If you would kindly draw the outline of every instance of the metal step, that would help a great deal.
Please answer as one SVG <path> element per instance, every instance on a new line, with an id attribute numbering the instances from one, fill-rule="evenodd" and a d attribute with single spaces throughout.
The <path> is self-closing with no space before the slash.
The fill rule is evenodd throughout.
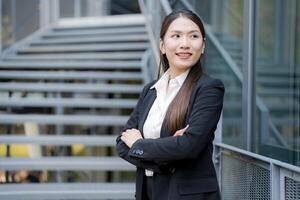
<path id="1" fill-rule="evenodd" d="M 129 116 L 124 116 L 108 115 L 104 116 L 98 115 L 65 115 L 45 114 L 1 114 L 0 117 L 0 123 L 3 124 L 14 124 L 30 122 L 34 122 L 38 124 L 42 124 L 71 125 L 86 125 L 107 126 L 123 126 L 129 118 Z"/>
<path id="2" fill-rule="evenodd" d="M 26 92 L 24 91 L 31 92 L 63 92 L 86 93 L 92 92 L 105 93 L 139 93 L 143 90 L 141 85 L 129 84 L 106 84 L 94 83 L 96 84 L 87 83 L 83 84 L 79 83 L 18 83 L 10 82 L 8 83 L 0 83 L 0 91 L 19 91 Z"/>
<path id="3" fill-rule="evenodd" d="M 5 62 L 0 62 L 0 69 L 87 69 L 85 70 L 92 69 L 141 69 L 141 62 L 139 61 L 57 61 L 49 62 L 45 61 L 41 62 L 41 61 L 28 62 L 12 61 L 3 61 Z"/>
<path id="4" fill-rule="evenodd" d="M 77 144 L 81 144 L 87 146 L 115 146 L 116 144 L 116 137 L 118 136 L 102 135 L 97 135 L 99 136 L 91 135 L 43 135 L 41 134 L 37 136 L 19 135 L 11 135 L 5 134 L 7 135 L 0 135 L 0 144 L 31 144 L 46 145 L 63 146 Z"/>
<path id="5" fill-rule="evenodd" d="M 38 46 L 24 47 L 19 49 L 17 53 L 39 53 L 60 52 L 79 52 L 98 51 L 102 51 L 106 52 L 109 51 L 113 51 L 128 50 L 128 51 L 132 50 L 136 51 L 137 50 L 145 50 L 149 47 L 149 43 L 145 42 L 139 42 L 135 43 L 131 42 L 132 43 L 122 43 L 100 44 L 102 45 L 96 44 L 92 44 L 72 45 L 52 46 Z"/>
<path id="6" fill-rule="evenodd" d="M 55 200 L 59 199 L 86 200 L 105 200 L 109 199 L 128 200 L 134 200 L 135 183 L 49 183 L 33 184 L 28 183 L 26 184 L 0 184 L 0 199 L 7 200 Z"/>
<path id="7" fill-rule="evenodd" d="M 79 28 L 88 28 L 99 27 L 103 28 L 108 27 L 117 27 L 124 26 L 122 27 L 129 26 L 144 25 L 145 23 L 145 16 L 142 14 L 124 14 L 120 15 L 115 15 L 95 16 L 91 17 L 71 18 L 63 18 L 58 21 L 54 26 L 57 29 L 63 29 L 63 30 L 67 29 L 71 30 Z"/>
<path id="8" fill-rule="evenodd" d="M 287 98 L 291 98 L 287 95 L 294 95 L 296 97 L 298 96 L 299 98 L 299 93 L 296 93 L 296 91 L 292 91 L 292 92 L 284 88 L 264 88 L 257 90 L 257 92 L 258 96 L 265 97 L 272 97 Z M 230 87 L 226 92 L 225 95 L 236 96 L 242 96 L 242 94 L 241 90 L 238 91 L 234 89 L 233 91 Z"/>
<path id="9" fill-rule="evenodd" d="M 43 38 L 61 38 L 59 37 L 69 38 L 81 36 L 84 37 L 96 36 L 107 35 L 113 35 L 132 34 L 137 34 L 137 33 L 141 34 L 145 34 L 146 32 L 146 28 L 143 26 L 139 27 L 134 27 L 122 28 L 124 27 L 118 28 L 103 29 L 93 30 L 86 29 L 82 30 L 62 31 L 59 32 L 51 31 L 42 35 Z"/>
<path id="10" fill-rule="evenodd" d="M 57 61 L 66 60 L 141 60 L 142 57 L 144 53 L 144 51 L 131 51 L 129 52 L 125 51 L 122 51 L 118 52 L 103 52 L 91 53 L 93 52 L 85 53 L 68 53 L 58 54 L 52 53 L 46 54 L 34 54 L 36 55 L 29 54 L 9 55 L 2 59 L 5 61 L 20 61 L 18 60 L 27 61 L 25 60 L 34 61 L 53 60 Z"/>
<path id="11" fill-rule="evenodd" d="M 115 35 L 111 36 L 111 35 L 105 36 L 101 36 L 81 37 L 83 36 L 68 38 L 63 38 L 43 39 L 36 39 L 29 44 L 36 46 L 39 45 L 57 45 L 70 44 L 74 44 L 87 43 L 85 44 L 92 43 L 99 43 L 120 42 L 124 42 L 135 41 L 133 42 L 142 41 L 148 41 L 148 35 L 146 34 L 131 34 L 129 35 Z"/>
<path id="12" fill-rule="evenodd" d="M 279 112 L 289 114 L 289 110 L 291 109 L 291 105 L 286 104 L 282 103 L 272 103 L 267 101 L 263 101 L 266 103 L 266 107 L 268 108 L 270 112 Z M 224 109 L 233 110 L 231 111 L 238 110 L 242 110 L 242 103 L 240 102 L 229 101 L 224 103 Z"/>
<path id="13" fill-rule="evenodd" d="M 104 72 L 86 71 L 35 71 L 37 70 L 33 71 L 28 70 L 24 71 L 1 70 L 0 73 L 0 79 L 4 79 L 5 80 L 9 79 L 34 80 L 88 80 L 86 81 L 93 80 L 143 80 L 143 76 L 141 72 L 110 72 L 102 71 Z"/>
<path id="14" fill-rule="evenodd" d="M 274 125 L 279 126 L 292 126 L 296 128 L 298 126 L 300 128 L 299 119 L 294 118 L 292 119 L 288 117 L 271 117 L 270 121 L 271 120 L 274 124 Z M 226 125 L 240 125 L 241 121 L 241 118 L 239 117 L 223 117 L 223 124 Z"/>
<path id="15" fill-rule="evenodd" d="M 19 170 L 81 170 L 88 171 L 86 170 L 108 171 L 133 171 L 137 168 L 132 165 L 118 157 L 90 157 L 82 156 L 78 157 L 72 156 L 66 157 L 51 157 L 29 158 L 6 158 L 0 157 L 0 170 L 8 171 Z"/>
<path id="16" fill-rule="evenodd" d="M 101 99 L 81 98 L 77 98 L 79 97 L 73 98 L 34 98 L 30 97 L 32 98 L 9 98 L 11 99 L 0 98 L 0 107 L 59 107 L 82 108 L 113 108 L 128 109 L 132 109 L 136 105 L 137 101 L 136 99 Z"/>

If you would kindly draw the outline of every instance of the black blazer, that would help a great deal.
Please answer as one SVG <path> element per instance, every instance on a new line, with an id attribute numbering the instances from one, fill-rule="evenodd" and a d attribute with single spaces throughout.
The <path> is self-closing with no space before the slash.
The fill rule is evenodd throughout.
<path id="1" fill-rule="evenodd" d="M 187 112 L 186 123 L 189 127 L 183 135 L 174 137 L 166 129 L 163 123 L 159 139 L 141 139 L 135 142 L 130 150 L 118 135 L 116 145 L 119 156 L 137 167 L 136 186 L 136 200 L 143 200 L 143 185 L 145 174 L 145 169 L 150 169 L 154 171 L 152 191 L 153 200 L 221 200 L 217 179 L 212 159 L 214 133 L 221 114 L 223 104 L 224 88 L 223 84 L 220 80 L 212 78 L 205 74 L 203 74 L 198 81 L 192 92 Z M 149 111 L 156 97 L 156 90 L 149 88 L 156 82 L 154 81 L 145 86 L 141 94 L 137 104 L 128 121 L 124 127 L 123 131 L 130 128 L 137 128 L 143 135 L 143 126 Z"/>

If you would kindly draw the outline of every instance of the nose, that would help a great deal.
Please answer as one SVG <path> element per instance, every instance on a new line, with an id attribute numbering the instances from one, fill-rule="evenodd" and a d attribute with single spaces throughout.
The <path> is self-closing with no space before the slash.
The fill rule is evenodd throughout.
<path id="1" fill-rule="evenodd" d="M 189 49 L 190 47 L 189 46 L 189 42 L 187 37 L 182 37 L 181 46 L 179 46 L 183 49 Z"/>

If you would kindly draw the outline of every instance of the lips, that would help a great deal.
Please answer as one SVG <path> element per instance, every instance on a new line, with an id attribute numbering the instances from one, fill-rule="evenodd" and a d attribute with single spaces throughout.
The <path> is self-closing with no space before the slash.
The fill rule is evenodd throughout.
<path id="1" fill-rule="evenodd" d="M 177 52 L 179 53 L 175 53 L 178 57 L 182 59 L 186 59 L 190 57 L 192 54 L 193 53 L 187 52 Z"/>

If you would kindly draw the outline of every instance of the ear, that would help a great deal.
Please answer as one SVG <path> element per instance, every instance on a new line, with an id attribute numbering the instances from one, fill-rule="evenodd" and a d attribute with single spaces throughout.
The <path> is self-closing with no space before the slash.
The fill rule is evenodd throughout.
<path id="1" fill-rule="evenodd" d="M 160 45 L 159 45 L 161 53 L 164 54 L 166 53 L 164 44 L 162 40 L 160 38 Z"/>
<path id="2" fill-rule="evenodd" d="M 201 54 L 204 54 L 205 48 L 205 43 L 203 43 L 202 50 Z"/>

